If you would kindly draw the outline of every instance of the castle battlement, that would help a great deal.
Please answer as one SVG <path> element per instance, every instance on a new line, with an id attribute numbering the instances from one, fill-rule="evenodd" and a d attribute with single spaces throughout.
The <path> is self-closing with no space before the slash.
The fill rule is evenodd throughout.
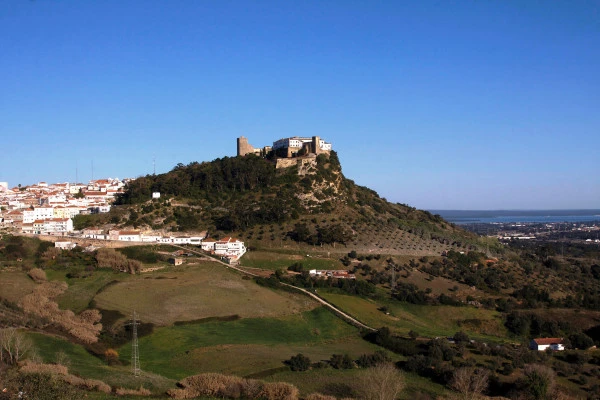
<path id="1" fill-rule="evenodd" d="M 327 143 L 318 136 L 308 137 L 298 137 L 298 136 L 283 138 L 273 142 L 273 146 L 266 146 L 262 148 L 256 148 L 248 143 L 247 137 L 242 136 L 237 139 L 237 156 L 243 156 L 249 154 L 254 154 L 258 156 L 265 157 L 273 151 L 277 157 L 286 158 L 291 158 L 311 154 L 319 155 L 323 153 L 328 154 L 332 149 L 331 143 Z"/>

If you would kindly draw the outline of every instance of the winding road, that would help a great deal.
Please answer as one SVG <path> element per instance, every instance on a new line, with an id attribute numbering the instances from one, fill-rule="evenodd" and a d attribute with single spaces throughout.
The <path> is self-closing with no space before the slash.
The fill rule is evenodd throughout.
<path id="1" fill-rule="evenodd" d="M 354 326 L 363 329 L 374 332 L 377 330 L 361 322 L 328 302 L 314 293 L 303 288 L 297 287 L 286 283 L 280 282 L 281 285 L 292 288 L 305 294 L 317 301 L 330 310 L 339 317 Z M 244 270 L 236 266 L 228 264 L 220 260 L 207 256 L 203 253 L 182 246 L 171 244 L 171 246 L 180 248 L 188 252 L 194 253 L 200 256 L 204 259 L 220 263 L 226 267 L 230 268 L 249 276 L 260 277 L 259 275 Z"/>

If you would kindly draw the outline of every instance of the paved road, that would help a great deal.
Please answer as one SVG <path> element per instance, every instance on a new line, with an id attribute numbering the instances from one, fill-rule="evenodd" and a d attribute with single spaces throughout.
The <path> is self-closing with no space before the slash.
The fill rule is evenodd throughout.
<path id="1" fill-rule="evenodd" d="M 304 293 L 317 301 L 335 313 L 335 314 L 354 326 L 371 331 L 377 331 L 377 330 L 359 321 L 353 317 L 347 314 L 330 303 L 320 297 L 314 293 L 302 288 L 281 282 L 279 282 L 283 285 L 294 289 Z M 178 245 L 170 244 L 170 245 L 199 255 L 203 258 L 212 261 L 217 262 L 227 267 L 238 271 L 244 274 L 256 277 L 261 277 L 258 275 L 244 270 L 233 265 L 228 264 L 220 260 L 207 256 L 203 253 Z"/>

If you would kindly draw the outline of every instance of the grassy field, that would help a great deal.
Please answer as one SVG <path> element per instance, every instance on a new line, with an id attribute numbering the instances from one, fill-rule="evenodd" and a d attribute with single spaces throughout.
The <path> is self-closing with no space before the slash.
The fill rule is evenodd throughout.
<path id="1" fill-rule="evenodd" d="M 17 271 L 4 271 L 0 272 L 0 297 L 4 298 L 14 303 L 18 303 L 24 295 L 30 293 L 36 285 L 24 272 L 19 270 Z"/>
<path id="2" fill-rule="evenodd" d="M 62 294 L 55 299 L 61 309 L 69 309 L 78 313 L 88 308 L 90 302 L 99 290 L 104 287 L 111 281 L 127 279 L 127 275 L 120 273 L 116 273 L 110 270 L 104 269 L 100 269 L 93 272 L 90 276 L 78 278 L 73 278 L 69 279 L 64 271 L 57 271 L 47 270 L 47 275 L 50 280 L 60 280 L 65 281 L 68 285 L 68 289 Z"/>
<path id="3" fill-rule="evenodd" d="M 321 307 L 301 314 L 277 318 L 254 318 L 225 322 L 212 322 L 160 328 L 156 329 L 152 335 L 139 339 L 140 358 L 143 369 L 172 378 L 177 379 L 197 373 L 213 371 L 244 376 L 283 366 L 283 361 L 300 352 L 305 354 L 315 361 L 328 358 L 334 353 L 348 353 L 357 357 L 362 354 L 376 351 L 377 347 L 361 339 L 356 329 L 343 322 L 325 309 Z M 130 355 L 130 345 L 125 345 L 120 350 L 121 358 L 126 361 Z"/>
<path id="4" fill-rule="evenodd" d="M 249 251 L 241 258 L 241 265 L 247 267 L 273 270 L 282 269 L 286 269 L 291 265 L 295 263 L 302 263 L 305 270 L 314 269 L 346 269 L 334 254 L 329 258 L 325 255 L 314 254 L 316 252 L 290 251 L 283 252 L 279 251 L 262 249 L 263 250 Z"/>
<path id="5" fill-rule="evenodd" d="M 314 308 L 317 303 L 302 295 L 276 291 L 259 286 L 252 280 L 245 279 L 238 273 L 220 264 L 212 262 L 202 262 L 194 266 L 182 266 L 168 270 L 163 270 L 141 275 L 130 276 L 117 284 L 108 287 L 94 298 L 97 306 L 104 309 L 121 311 L 124 315 L 130 315 L 134 309 L 144 322 L 151 322 L 157 325 L 169 325 L 177 321 L 187 321 L 211 317 L 237 315 L 244 318 L 284 316 L 294 314 Z"/>
<path id="6" fill-rule="evenodd" d="M 407 334 L 411 329 L 424 336 L 431 337 L 452 335 L 458 331 L 462 330 L 474 336 L 495 338 L 500 339 L 506 337 L 506 330 L 503 326 L 499 314 L 493 311 L 468 307 L 436 306 L 425 306 L 391 301 L 378 303 L 374 301 L 346 295 L 328 293 L 319 291 L 319 294 L 328 301 L 354 316 L 368 325 L 376 328 L 385 326 L 400 334 Z M 383 306 L 387 306 L 390 314 L 388 315 L 377 309 Z M 481 325 L 473 320 L 482 320 Z"/>
<path id="7" fill-rule="evenodd" d="M 58 337 L 36 333 L 29 333 L 28 336 L 32 341 L 39 356 L 44 363 L 54 363 L 57 359 L 57 353 L 63 353 L 66 358 L 66 363 L 70 373 L 87 378 L 99 379 L 112 386 L 116 386 L 128 388 L 137 388 L 141 385 L 149 389 L 159 393 L 163 392 L 174 385 L 174 381 L 161 376 L 145 372 L 138 378 L 132 377 L 130 366 L 108 366 L 103 361 L 87 352 L 82 346 L 74 344 Z"/>
<path id="8" fill-rule="evenodd" d="M 356 396 L 356 391 L 358 380 L 365 370 L 360 369 L 355 369 L 347 370 L 326 368 L 324 369 L 314 369 L 302 372 L 297 372 L 287 371 L 275 374 L 265 379 L 265 380 L 274 382 L 281 381 L 289 382 L 297 387 L 303 396 L 313 393 L 320 393 L 335 396 L 339 398 L 350 398 Z M 404 373 L 404 377 L 406 386 L 399 398 L 402 399 L 414 399 L 416 393 L 428 394 L 432 398 L 436 398 L 446 392 L 444 386 L 432 382 L 432 381 L 414 374 Z"/>

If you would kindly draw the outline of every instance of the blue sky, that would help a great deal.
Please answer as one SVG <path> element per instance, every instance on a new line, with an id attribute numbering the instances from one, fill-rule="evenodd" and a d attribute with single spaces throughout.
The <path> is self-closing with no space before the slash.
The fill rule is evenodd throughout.
<path id="1" fill-rule="evenodd" d="M 359 184 L 370 187 L 389 200 L 427 209 L 521 209 L 600 208 L 600 3 L 596 1 L 503 0 L 477 1 L 321 1 L 63 0 L 4 0 L 0 6 L 0 179 L 13 186 L 41 181 L 60 182 L 75 180 L 77 169 L 80 182 L 96 177 L 133 177 L 151 173 L 155 157 L 157 174 L 169 170 L 178 164 L 236 155 L 236 137 L 245 135 L 254 146 L 265 146 L 282 137 L 318 135 L 332 143 L 341 160 L 345 175 Z"/>

